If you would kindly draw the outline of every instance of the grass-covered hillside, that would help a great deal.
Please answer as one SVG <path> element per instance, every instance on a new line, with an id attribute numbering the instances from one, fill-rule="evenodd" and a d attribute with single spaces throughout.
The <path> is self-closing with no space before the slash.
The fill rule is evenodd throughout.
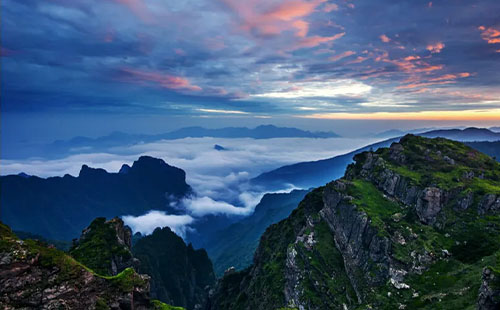
<path id="1" fill-rule="evenodd" d="M 254 258 L 254 264 L 244 271 L 227 274 L 219 284 L 211 302 L 211 309 L 277 309 L 285 307 L 311 309 L 499 309 L 500 300 L 500 164 L 493 159 L 463 144 L 444 139 L 432 139 L 407 135 L 400 142 L 374 152 L 365 152 L 355 156 L 355 163 L 348 167 L 344 177 L 310 193 L 287 219 L 269 227 L 263 236 Z"/>
<path id="2" fill-rule="evenodd" d="M 169 306 L 158 301 L 149 300 L 149 277 L 136 273 L 132 268 L 128 268 L 113 276 L 103 276 L 77 261 L 66 253 L 39 241 L 18 239 L 8 226 L 0 223 L 0 304 L 3 309 L 96 309 L 100 310 L 109 309 L 183 309 Z"/>
<path id="3" fill-rule="evenodd" d="M 101 217 L 94 220 L 83 232 L 81 238 L 69 249 L 69 254 L 77 260 L 102 275 L 114 275 L 129 267 L 136 265 L 130 252 L 132 232 L 129 227 L 125 226 L 122 220 L 117 218 L 108 221 Z"/>

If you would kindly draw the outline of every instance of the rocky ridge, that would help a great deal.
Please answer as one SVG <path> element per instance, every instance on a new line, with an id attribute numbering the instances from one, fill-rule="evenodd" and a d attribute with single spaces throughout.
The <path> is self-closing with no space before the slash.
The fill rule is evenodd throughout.
<path id="1" fill-rule="evenodd" d="M 108 221 L 104 218 L 97 218 L 85 229 L 84 229 L 80 238 L 74 241 L 73 247 L 69 250 L 69 254 L 77 260 L 101 275 L 115 275 L 129 267 L 133 267 L 137 269 L 139 265 L 139 261 L 133 257 L 131 250 L 132 230 L 127 226 L 125 226 L 123 221 L 119 218 L 114 218 Z"/>
<path id="2" fill-rule="evenodd" d="M 500 305 L 498 301 L 497 270 L 500 265 L 500 165 L 491 158 L 460 143 L 444 139 L 430 139 L 407 135 L 400 142 L 374 152 L 365 152 L 355 156 L 355 163 L 349 166 L 344 177 L 308 194 L 291 216 L 277 224 L 270 226 L 262 238 L 251 267 L 241 272 L 230 272 L 220 282 L 210 301 L 209 309 L 275 309 L 283 307 L 307 309 L 497 309 Z"/>
<path id="3" fill-rule="evenodd" d="M 0 224 L 0 303 L 3 309 L 121 309 L 154 309 L 149 296 L 149 277 L 145 275 L 140 275 L 130 268 L 126 269 L 116 276 L 110 277 L 100 276 L 61 251 L 33 240 L 20 241 L 7 226 Z"/>

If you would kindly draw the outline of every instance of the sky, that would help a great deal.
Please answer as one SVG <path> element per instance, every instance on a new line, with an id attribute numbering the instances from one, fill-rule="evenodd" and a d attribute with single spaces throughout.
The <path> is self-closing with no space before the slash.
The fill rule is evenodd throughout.
<path id="1" fill-rule="evenodd" d="M 3 136 L 11 139 L 24 129 L 32 133 L 45 126 L 54 134 L 92 132 L 94 119 L 105 130 L 142 128 L 151 131 L 194 124 L 200 125 L 280 123 L 285 125 L 302 124 L 306 127 L 343 120 L 363 121 L 458 122 L 494 124 L 500 120 L 500 4 L 497 0 L 472 1 L 448 0 L 439 1 L 353 0 L 194 0 L 180 1 L 158 0 L 2 0 L 1 5 L 1 110 Z"/>

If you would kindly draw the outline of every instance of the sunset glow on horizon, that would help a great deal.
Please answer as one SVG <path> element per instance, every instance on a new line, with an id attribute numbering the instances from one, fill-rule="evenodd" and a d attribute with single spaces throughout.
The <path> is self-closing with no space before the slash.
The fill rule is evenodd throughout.
<path id="1" fill-rule="evenodd" d="M 448 0 L 432 3 L 423 1 L 321 0 L 204 0 L 173 2 L 158 0 L 120 0 L 24 1 L 5 0 L 1 2 L 2 18 L 1 76 L 2 115 L 24 115 L 44 121 L 44 115 L 59 114 L 71 119 L 80 114 L 111 119 L 111 115 L 126 118 L 136 115 L 162 116 L 170 121 L 186 120 L 187 124 L 203 124 L 208 115 L 220 115 L 227 124 L 239 123 L 238 119 L 287 119 L 291 125 L 297 119 L 484 120 L 499 121 L 500 97 L 500 2 L 493 0 L 477 2 Z M 103 121 L 111 128 L 114 123 Z M 166 123 L 151 125 L 156 128 Z"/>

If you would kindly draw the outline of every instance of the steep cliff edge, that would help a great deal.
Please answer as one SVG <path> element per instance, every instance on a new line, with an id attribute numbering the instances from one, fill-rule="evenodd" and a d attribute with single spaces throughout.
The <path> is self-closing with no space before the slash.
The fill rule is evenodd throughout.
<path id="1" fill-rule="evenodd" d="M 83 231 L 81 236 L 73 245 L 68 253 L 77 260 L 101 275 L 115 275 L 129 267 L 137 268 L 139 264 L 138 260 L 134 259 L 131 252 L 132 230 L 127 226 L 125 226 L 122 220 L 118 218 L 114 218 L 108 221 L 104 218 L 97 218 Z"/>
<path id="2" fill-rule="evenodd" d="M 56 249 L 52 246 L 35 240 L 19 240 L 7 225 L 0 223 L 0 308 L 5 310 L 16 309 L 69 309 L 86 310 L 90 309 L 105 310 L 139 310 L 143 309 L 160 310 L 182 310 L 183 308 L 170 306 L 159 301 L 150 299 L 150 293 L 149 276 L 136 273 L 133 268 L 127 268 L 113 276 L 102 276 L 65 253 Z"/>
<path id="3" fill-rule="evenodd" d="M 191 244 L 186 245 L 181 237 L 178 236 L 167 227 L 163 228 L 158 228 L 150 235 L 144 237 L 137 241 L 132 250 L 135 257 L 140 260 L 139 272 L 147 274 L 151 276 L 151 294 L 153 298 L 158 299 L 164 302 L 189 309 L 198 309 L 205 304 L 208 294 L 208 290 L 215 285 L 215 274 L 210 260 L 205 250 L 201 249 L 195 250 Z"/>
<path id="4" fill-rule="evenodd" d="M 269 227 L 263 236 L 255 255 L 253 265 L 242 272 L 228 272 L 219 283 L 210 300 L 209 309 L 277 309 L 283 307 L 308 309 L 498 309 L 500 288 L 496 271 L 500 265 L 500 165 L 491 158 L 460 143 L 444 139 L 430 139 L 408 135 L 390 147 L 359 154 L 347 169 L 344 177 L 310 193 L 287 219 Z"/>

